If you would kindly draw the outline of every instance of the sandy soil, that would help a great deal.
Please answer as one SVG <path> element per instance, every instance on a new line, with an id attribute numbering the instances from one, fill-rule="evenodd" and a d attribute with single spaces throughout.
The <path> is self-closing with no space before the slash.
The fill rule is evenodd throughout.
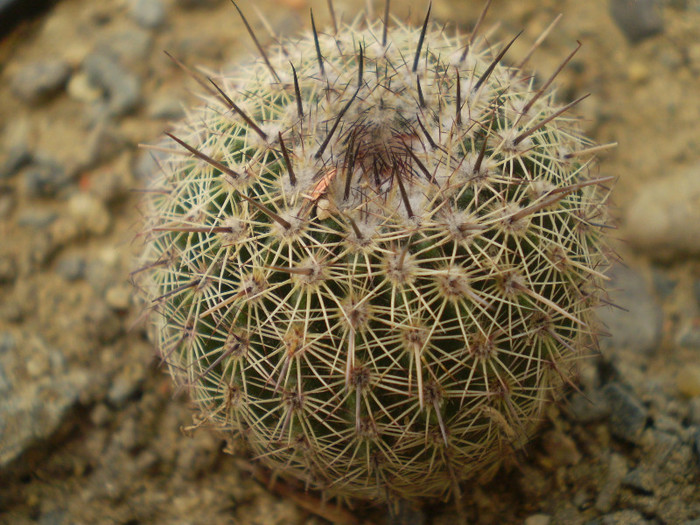
<path id="1" fill-rule="evenodd" d="M 314 495 L 280 484 L 266 483 L 266 475 L 242 458 L 223 453 L 223 443 L 208 431 L 180 432 L 192 421 L 185 397 L 175 397 L 146 337 L 127 280 L 138 245 L 138 193 L 150 158 L 137 145 L 154 142 L 181 112 L 179 102 L 195 104 L 196 85 L 164 55 L 163 50 L 214 70 L 254 50 L 229 2 L 199 2 L 210 6 L 184 8 L 188 2 L 164 1 L 164 22 L 157 28 L 141 27 L 128 0 L 63 0 L 43 17 L 20 27 L 0 42 L 0 167 L 0 302 L 0 522 L 16 524 L 139 523 L 391 523 L 385 508 L 345 509 L 320 505 Z M 566 0 L 516 1 L 494 0 L 487 23 L 501 22 L 496 34 L 506 39 L 524 27 L 524 33 L 511 50 L 519 58 L 559 12 L 565 16 L 530 62 L 536 70 L 550 73 L 580 40 L 584 46 L 558 79 L 562 100 L 593 93 L 579 108 L 587 133 L 599 143 L 619 142 L 619 146 L 600 155 L 600 173 L 619 177 L 611 206 L 620 226 L 613 245 L 629 267 L 618 298 L 634 311 L 626 317 L 602 312 L 614 335 L 601 356 L 582 367 L 581 382 L 588 396 L 610 381 L 629 387 L 646 420 L 639 438 L 625 440 L 613 415 L 575 416 L 575 394 L 551 410 L 540 434 L 522 456 L 487 485 L 466 487 L 466 514 L 470 523 L 681 523 L 700 518 L 700 497 L 695 493 L 700 471 L 700 264 L 681 245 L 659 263 L 652 248 L 638 250 L 626 244 L 626 211 L 647 184 L 688 169 L 700 178 L 700 43 L 697 39 L 700 10 L 695 2 L 663 2 L 664 32 L 636 44 L 629 43 L 609 15 L 607 2 Z M 277 35 L 290 35 L 308 26 L 308 7 L 313 7 L 320 25 L 329 22 L 325 1 L 261 0 L 256 3 Z M 62 61 L 69 71 L 54 93 L 32 98 L 28 88 L 12 84 L 25 66 L 41 60 Z M 433 14 L 438 21 L 469 30 L 480 12 L 481 2 L 435 0 Z M 455 520 L 455 507 L 446 503 L 407 513 L 406 523 L 449 523 Z M 100 75 L 86 66 L 91 56 L 116 56 L 116 70 Z M 360 1 L 336 2 L 347 18 L 360 10 Z M 133 101 L 119 99 L 127 90 L 126 78 L 135 78 L 138 88 Z M 396 16 L 409 16 L 409 8 L 395 7 Z M 417 22 L 423 17 L 422 7 L 410 15 Z M 241 6 L 254 17 L 252 2 Z"/>

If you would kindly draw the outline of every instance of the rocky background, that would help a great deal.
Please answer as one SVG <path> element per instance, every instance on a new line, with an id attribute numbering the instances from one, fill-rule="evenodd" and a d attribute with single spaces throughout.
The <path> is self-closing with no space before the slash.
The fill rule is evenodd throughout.
<path id="1" fill-rule="evenodd" d="M 138 190 L 154 166 L 149 154 L 136 145 L 155 142 L 170 122 L 183 116 L 183 105 L 195 103 L 196 85 L 164 55 L 163 51 L 215 70 L 254 50 L 232 5 L 224 0 L 60 0 L 30 21 L 4 30 L 0 46 L 0 522 L 11 524 L 210 524 L 393 523 L 385 508 L 339 509 L 282 483 L 272 484 L 243 458 L 224 454 L 222 442 L 204 429 L 190 435 L 180 430 L 192 422 L 186 399 L 174 395 L 139 322 L 127 280 L 138 248 Z M 700 127 L 700 2 L 696 0 L 558 0 L 518 1 L 494 0 L 487 23 L 501 22 L 497 32 L 503 39 L 526 29 L 507 56 L 518 59 L 559 12 L 565 16 L 530 62 L 547 77 L 580 39 L 584 46 L 558 80 L 563 101 L 593 92 L 579 108 L 587 133 L 600 143 L 618 141 L 619 147 L 601 153 L 600 173 L 619 177 L 611 208 L 620 229 L 612 232 L 614 248 L 624 262 L 612 267 L 611 296 L 616 306 L 599 312 L 611 335 L 602 342 L 602 355 L 585 361 L 580 374 L 581 393 L 573 391 L 550 411 L 535 442 L 488 485 L 465 487 L 465 508 L 470 524 L 700 524 Z M 290 35 L 308 26 L 308 8 L 312 6 L 319 25 L 330 20 L 324 0 L 240 0 L 263 41 L 272 39 L 256 18 L 255 7 L 265 14 L 275 35 Z M 433 0 L 433 14 L 437 20 L 469 31 L 482 8 L 481 0 Z M 455 507 L 445 504 L 423 509 L 405 509 L 404 524 L 454 524 Z M 352 18 L 362 7 L 360 0 L 335 0 L 336 10 Z M 391 8 L 396 15 L 421 21 L 424 6 L 410 14 L 407 5 Z"/>

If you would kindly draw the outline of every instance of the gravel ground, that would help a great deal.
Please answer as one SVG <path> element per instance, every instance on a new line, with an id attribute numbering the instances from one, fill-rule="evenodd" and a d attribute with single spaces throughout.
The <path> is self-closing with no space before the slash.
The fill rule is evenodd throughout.
<path id="1" fill-rule="evenodd" d="M 224 453 L 224 444 L 205 429 L 182 432 L 192 422 L 187 400 L 173 392 L 146 338 L 128 284 L 139 226 L 138 191 L 155 162 L 138 144 L 154 142 L 195 98 L 196 86 L 161 51 L 215 70 L 254 51 L 230 3 L 222 0 L 62 0 L 39 18 L 14 29 L 0 41 L 0 431 L 0 522 L 9 524 L 176 523 L 392 523 L 385 508 L 341 509 L 282 483 L 273 484 L 245 458 Z M 550 0 L 514 2 L 495 0 L 488 18 L 503 39 L 525 28 L 511 53 L 520 57 L 560 11 L 565 16 L 530 62 L 546 76 L 580 40 L 584 46 L 558 80 L 563 99 L 592 92 L 579 109 L 587 133 L 600 143 L 618 141 L 620 146 L 601 155 L 600 174 L 619 177 L 612 205 L 618 224 L 614 247 L 624 262 L 611 269 L 611 298 L 617 306 L 599 312 L 611 335 L 602 342 L 602 353 L 581 365 L 580 388 L 551 408 L 536 439 L 489 484 L 465 487 L 465 512 L 470 524 L 700 524 L 700 204 L 700 98 L 698 94 L 700 71 L 700 3 L 696 0 L 640 1 Z M 313 7 L 319 24 L 329 21 L 325 1 L 261 0 L 255 5 L 266 14 L 276 35 L 290 35 L 308 26 L 308 7 Z M 435 19 L 469 29 L 479 14 L 481 2 L 434 0 Z M 450 503 L 401 511 L 403 524 L 455 523 L 456 510 Z M 348 17 L 360 10 L 360 1 L 335 2 Z M 395 13 L 406 17 L 409 8 L 396 6 Z M 240 3 L 251 14 L 252 2 Z"/>

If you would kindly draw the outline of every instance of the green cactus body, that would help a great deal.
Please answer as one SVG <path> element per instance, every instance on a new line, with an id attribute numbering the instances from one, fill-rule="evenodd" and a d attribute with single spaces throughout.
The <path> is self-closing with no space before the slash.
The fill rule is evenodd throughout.
<path id="1" fill-rule="evenodd" d="M 206 102 L 173 131 L 174 148 L 161 157 L 147 200 L 145 263 L 138 273 L 142 295 L 152 307 L 152 338 L 177 385 L 187 389 L 203 419 L 232 439 L 240 439 L 261 462 L 284 477 L 295 477 L 328 494 L 349 499 L 446 498 L 467 478 L 491 476 L 505 456 L 528 440 L 555 392 L 572 377 L 574 363 L 596 342 L 593 309 L 601 293 L 601 269 L 605 264 L 597 224 L 605 220 L 603 179 L 591 178 L 586 153 L 592 148 L 548 90 L 537 91 L 527 76 L 507 66 L 478 37 L 470 44 L 427 24 L 423 31 L 393 22 L 383 43 L 384 24 L 355 22 L 335 33 L 301 36 L 268 51 L 269 59 L 242 65 L 207 82 Z"/>

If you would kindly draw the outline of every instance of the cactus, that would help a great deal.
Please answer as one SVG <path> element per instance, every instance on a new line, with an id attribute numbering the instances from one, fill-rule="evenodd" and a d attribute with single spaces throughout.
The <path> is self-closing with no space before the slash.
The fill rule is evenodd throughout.
<path id="1" fill-rule="evenodd" d="M 558 104 L 549 86 L 561 67 L 539 88 L 520 68 L 502 64 L 511 43 L 490 48 L 476 30 L 465 39 L 429 23 L 429 8 L 423 26 L 416 29 L 395 21 L 356 21 L 325 33 L 313 31 L 260 52 L 260 58 L 212 78 L 194 73 L 204 90 L 205 104 L 172 130 L 158 150 L 159 165 L 146 196 L 145 250 L 136 283 L 151 312 L 151 336 L 176 385 L 187 390 L 203 421 L 247 447 L 251 455 L 282 477 L 302 479 L 306 486 L 343 499 L 444 498 L 459 495 L 459 483 L 470 478 L 488 479 L 508 455 L 523 445 L 534 432 L 548 403 L 573 379 L 576 362 L 597 345 L 594 308 L 601 300 L 606 257 L 601 237 L 609 179 L 590 175 L 594 153 L 602 149 L 580 135 L 568 105 Z"/>

